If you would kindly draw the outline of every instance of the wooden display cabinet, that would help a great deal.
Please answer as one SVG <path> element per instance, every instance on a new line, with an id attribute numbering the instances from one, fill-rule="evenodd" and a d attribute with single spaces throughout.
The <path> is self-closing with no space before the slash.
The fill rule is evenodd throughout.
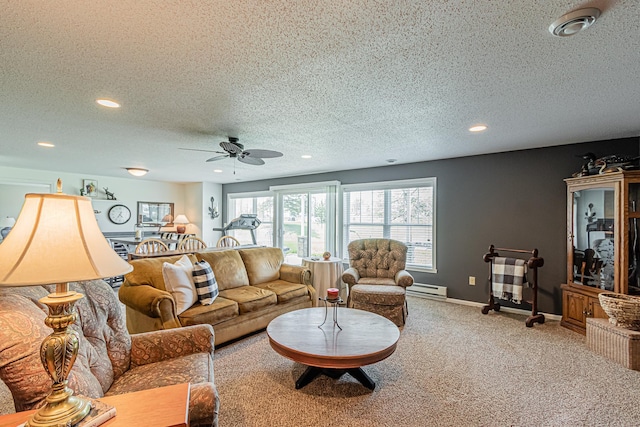
<path id="1" fill-rule="evenodd" d="M 587 317 L 607 318 L 599 303 L 598 294 L 609 291 L 626 294 L 640 294 L 640 171 L 624 171 L 611 173 L 566 179 L 567 189 L 567 283 L 561 285 L 562 291 L 563 311 L 561 325 L 584 334 L 586 330 L 586 321 Z"/>

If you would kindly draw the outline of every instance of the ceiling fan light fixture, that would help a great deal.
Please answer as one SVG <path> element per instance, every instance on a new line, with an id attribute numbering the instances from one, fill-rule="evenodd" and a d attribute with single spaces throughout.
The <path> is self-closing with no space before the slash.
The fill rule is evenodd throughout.
<path id="1" fill-rule="evenodd" d="M 582 8 L 568 13 L 562 16 L 551 24 L 548 31 L 555 36 L 562 37 L 566 37 L 571 36 L 589 27 L 599 18 L 601 11 L 596 8 Z"/>
<path id="2" fill-rule="evenodd" d="M 130 174 L 134 176 L 139 177 L 146 175 L 149 171 L 147 169 L 139 168 L 125 168 L 129 174 Z"/>

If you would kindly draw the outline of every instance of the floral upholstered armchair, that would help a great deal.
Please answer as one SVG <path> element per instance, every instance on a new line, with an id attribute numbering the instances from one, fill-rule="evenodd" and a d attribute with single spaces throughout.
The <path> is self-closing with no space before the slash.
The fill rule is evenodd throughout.
<path id="1" fill-rule="evenodd" d="M 376 313 L 388 318 L 398 326 L 403 326 L 408 313 L 405 288 L 413 284 L 413 277 L 405 269 L 408 247 L 400 241 L 389 239 L 361 239 L 350 242 L 348 247 L 350 266 L 343 274 L 342 279 L 349 287 L 349 293 L 348 306 Z"/>
<path id="2" fill-rule="evenodd" d="M 98 280 L 71 284 L 69 289 L 86 295 L 76 303 L 77 321 L 72 327 L 79 335 L 78 356 L 69 377 L 69 385 L 76 393 L 93 398 L 188 382 L 191 386 L 189 412 L 190 426 L 217 426 L 219 402 L 213 375 L 214 332 L 210 325 L 202 325 L 130 335 L 127 331 L 123 313 L 114 291 L 105 281 Z M 52 286 L 0 288 L 0 376 L 12 393 L 16 412 L 41 407 L 53 383 L 40 362 L 40 344 L 52 330 L 43 323 L 49 309 L 37 300 L 51 293 Z"/>

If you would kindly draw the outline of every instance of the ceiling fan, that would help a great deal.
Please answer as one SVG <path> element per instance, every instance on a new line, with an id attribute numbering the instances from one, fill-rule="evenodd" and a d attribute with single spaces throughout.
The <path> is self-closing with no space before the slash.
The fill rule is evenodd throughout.
<path id="1" fill-rule="evenodd" d="M 225 151 L 205 150 L 198 149 L 180 148 L 183 150 L 198 151 L 211 152 L 219 154 L 206 160 L 206 162 L 211 162 L 221 160 L 227 158 L 232 158 L 244 163 L 252 165 L 265 165 L 264 158 L 274 158 L 283 156 L 283 153 L 277 151 L 260 149 L 244 149 L 244 145 L 239 143 L 239 139 L 236 137 L 228 137 L 228 141 L 222 141 L 219 145 Z"/>

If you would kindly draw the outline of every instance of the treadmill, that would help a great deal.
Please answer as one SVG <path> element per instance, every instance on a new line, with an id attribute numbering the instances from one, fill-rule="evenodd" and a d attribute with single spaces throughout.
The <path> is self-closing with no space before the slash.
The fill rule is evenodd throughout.
<path id="1" fill-rule="evenodd" d="M 225 227 L 221 228 L 213 228 L 213 231 L 221 231 L 224 235 L 228 235 L 228 230 L 250 230 L 251 237 L 254 245 L 257 245 L 255 230 L 262 222 L 257 218 L 257 214 L 241 214 L 240 216 L 234 219 L 228 223 Z"/>

